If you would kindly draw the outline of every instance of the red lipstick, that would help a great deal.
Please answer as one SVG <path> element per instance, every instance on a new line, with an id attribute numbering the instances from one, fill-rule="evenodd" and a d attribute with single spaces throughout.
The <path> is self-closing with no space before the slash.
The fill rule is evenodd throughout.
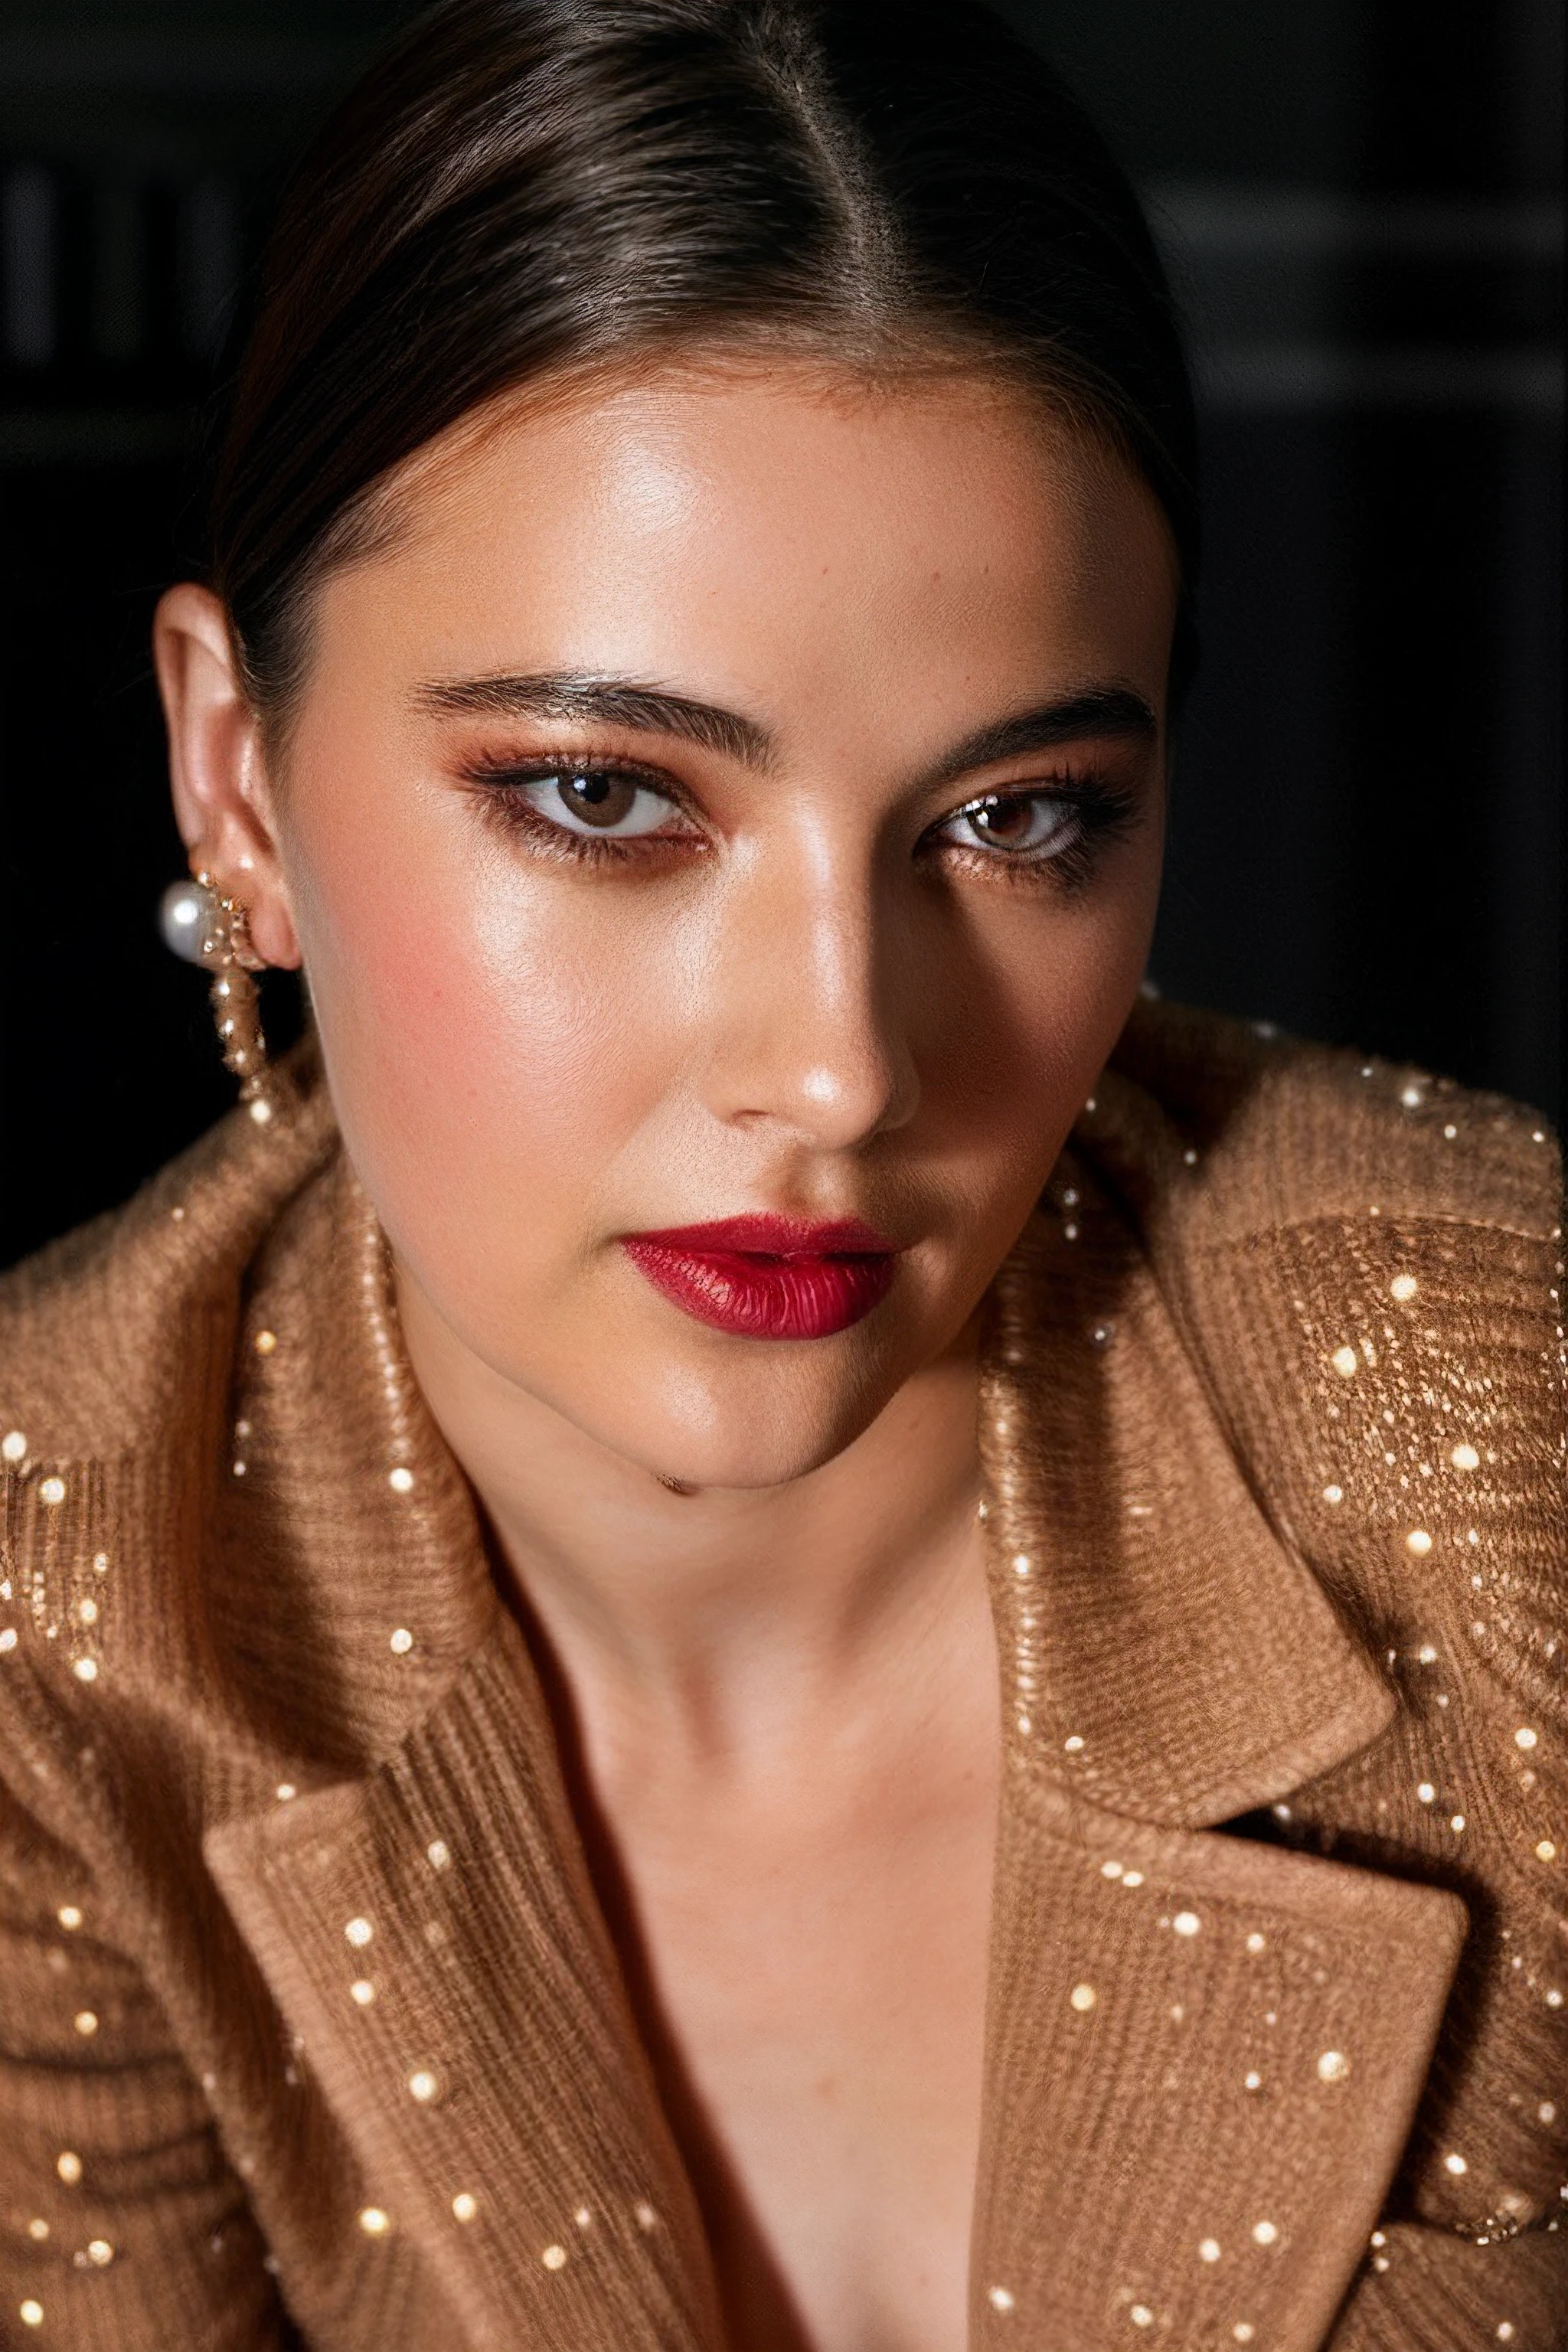
<path id="1" fill-rule="evenodd" d="M 732 1334 L 773 1339 L 817 1339 L 848 1328 L 867 1316 L 885 1297 L 893 1278 L 897 1252 L 883 1237 L 857 1219 L 816 1223 L 757 1213 L 700 1225 L 626 1235 L 622 1244 L 634 1264 L 662 1295 L 697 1320 Z"/>

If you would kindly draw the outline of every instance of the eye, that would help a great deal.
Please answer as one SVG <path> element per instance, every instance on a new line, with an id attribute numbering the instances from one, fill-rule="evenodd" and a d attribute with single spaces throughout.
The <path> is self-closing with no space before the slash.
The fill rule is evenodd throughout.
<path id="1" fill-rule="evenodd" d="M 532 779 L 521 787 L 521 796 L 537 815 L 566 833 L 627 839 L 656 833 L 675 814 L 673 802 L 632 775 L 607 769 L 574 769 Z"/>
<path id="2" fill-rule="evenodd" d="M 1082 831 L 1081 813 L 1076 806 L 1051 793 L 1039 792 L 1030 793 L 987 795 L 959 809 L 938 828 L 938 838 L 964 848 L 979 848 L 1016 856 L 1025 854 L 1037 858 L 1049 857 L 1068 847 Z"/>

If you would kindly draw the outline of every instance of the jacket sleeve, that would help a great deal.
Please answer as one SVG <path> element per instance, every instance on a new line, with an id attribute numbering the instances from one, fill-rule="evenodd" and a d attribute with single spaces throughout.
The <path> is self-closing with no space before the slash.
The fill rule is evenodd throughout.
<path id="1" fill-rule="evenodd" d="M 64 2347 L 82 2352 L 283 2352 L 300 2341 L 285 2317 L 242 2187 L 225 2160 L 202 2095 L 174 2048 L 163 2011 L 121 1950 L 86 1869 L 0 1785 L 0 2347 Z"/>
<path id="2" fill-rule="evenodd" d="M 1368 2268 L 1329 2340 L 1329 2352 L 1472 2352 L 1510 2345 L 1515 2352 L 1568 2352 L 1568 2231 L 1548 2224 L 1503 2242 L 1480 2245 L 1438 2230 L 1396 2223 L 1378 2231 Z"/>

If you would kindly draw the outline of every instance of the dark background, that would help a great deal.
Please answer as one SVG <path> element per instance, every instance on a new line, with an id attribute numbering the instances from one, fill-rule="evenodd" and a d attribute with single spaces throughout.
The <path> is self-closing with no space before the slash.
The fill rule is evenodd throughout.
<path id="1" fill-rule="evenodd" d="M 1560 1105 L 1560 538 L 1562 0 L 1010 0 L 1007 12 L 1066 68 L 1144 191 L 1186 305 L 1204 416 L 1208 552 L 1201 610 L 1206 656 L 1179 757 L 1171 870 L 1153 968 L 1164 990 L 1497 1086 L 1555 1112 Z M 165 804 L 162 740 L 145 644 L 155 593 L 199 555 L 190 436 L 240 272 L 288 158 L 377 35 L 407 12 L 392 0 L 0 0 L 0 1263 L 121 1196 L 231 1098 L 207 1029 L 203 983 L 158 944 L 156 899 L 184 863 Z"/>

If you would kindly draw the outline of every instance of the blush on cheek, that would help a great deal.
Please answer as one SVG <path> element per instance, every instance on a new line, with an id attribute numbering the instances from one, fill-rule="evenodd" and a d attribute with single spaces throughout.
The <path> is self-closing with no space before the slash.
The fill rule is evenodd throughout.
<path id="1" fill-rule="evenodd" d="M 334 1095 L 353 1158 L 400 1250 L 437 1297 L 478 1283 L 498 1286 L 518 1307 L 539 1283 L 565 1273 L 593 1234 L 593 1199 L 605 1172 L 666 1090 L 669 1024 L 661 1043 L 646 992 L 625 985 L 628 958 L 595 952 L 596 925 L 583 925 L 575 894 L 548 883 L 489 892 L 473 877 L 461 892 L 395 891 L 382 880 L 338 891 L 310 972 Z"/>

